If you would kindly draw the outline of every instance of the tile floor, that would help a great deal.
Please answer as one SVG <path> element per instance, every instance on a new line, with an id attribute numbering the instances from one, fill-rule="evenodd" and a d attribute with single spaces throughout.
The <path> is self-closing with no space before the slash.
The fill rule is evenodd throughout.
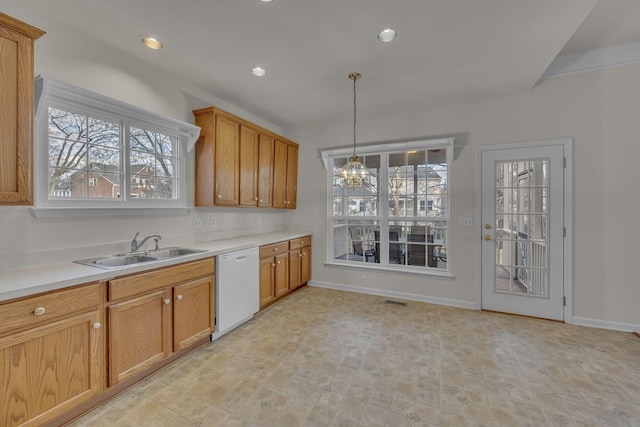
<path id="1" fill-rule="evenodd" d="M 385 298 L 318 288 L 303 288 L 236 330 L 170 366 L 71 424 L 75 426 L 328 426 L 640 426 L 640 339 L 632 334 L 576 326 L 529 318 L 453 308 L 409 301 L 407 307 L 385 304 Z"/>

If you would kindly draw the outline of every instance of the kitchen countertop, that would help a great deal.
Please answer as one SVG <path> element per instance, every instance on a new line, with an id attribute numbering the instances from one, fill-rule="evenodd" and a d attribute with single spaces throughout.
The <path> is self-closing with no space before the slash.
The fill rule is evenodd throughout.
<path id="1" fill-rule="evenodd" d="M 115 277 L 206 258 L 226 253 L 310 235 L 309 232 L 273 232 L 207 242 L 193 243 L 183 246 L 195 249 L 203 249 L 208 251 L 169 259 L 147 262 L 113 270 L 107 270 L 96 267 L 81 265 L 71 261 L 37 266 L 18 270 L 0 272 L 0 301 L 4 301 L 91 282 L 110 279 Z"/>

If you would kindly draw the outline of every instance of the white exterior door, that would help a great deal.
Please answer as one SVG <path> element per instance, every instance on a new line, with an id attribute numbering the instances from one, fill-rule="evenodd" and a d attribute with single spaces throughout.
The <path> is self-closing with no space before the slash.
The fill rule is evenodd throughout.
<path id="1" fill-rule="evenodd" d="M 522 148 L 512 145 L 506 148 L 497 146 L 480 150 L 481 203 L 481 309 L 559 320 L 564 320 L 564 239 L 564 167 L 565 147 L 562 143 L 542 142 L 522 144 Z"/>

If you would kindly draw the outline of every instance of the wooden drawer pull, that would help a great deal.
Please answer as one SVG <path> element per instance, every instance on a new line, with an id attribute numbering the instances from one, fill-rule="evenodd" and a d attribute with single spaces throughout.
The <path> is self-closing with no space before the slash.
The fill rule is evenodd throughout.
<path id="1" fill-rule="evenodd" d="M 168 299 L 164 299 L 164 303 L 165 305 L 169 305 L 171 301 L 171 300 L 167 298 Z"/>
<path id="2" fill-rule="evenodd" d="M 177 295 L 177 300 L 182 300 L 183 298 L 183 296 L 181 295 Z"/>
<path id="3" fill-rule="evenodd" d="M 93 328 L 95 329 L 99 329 L 101 327 L 101 323 L 99 322 L 97 322 L 93 324 Z"/>
<path id="4" fill-rule="evenodd" d="M 39 307 L 34 310 L 34 315 L 39 316 L 43 315 L 44 314 L 46 310 L 45 307 Z"/>

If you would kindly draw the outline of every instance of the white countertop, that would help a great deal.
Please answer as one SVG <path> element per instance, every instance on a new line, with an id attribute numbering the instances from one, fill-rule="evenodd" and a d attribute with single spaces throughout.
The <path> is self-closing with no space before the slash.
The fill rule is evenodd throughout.
<path id="1" fill-rule="evenodd" d="M 188 244 L 183 246 L 191 248 L 208 250 L 205 252 L 182 256 L 176 258 L 147 262 L 113 270 L 107 270 L 96 267 L 82 265 L 70 261 L 44 265 L 18 270 L 0 272 L 0 302 L 12 299 L 86 283 L 102 280 L 107 280 L 115 277 L 181 263 L 210 257 L 221 254 L 306 236 L 310 234 L 303 232 L 274 232 L 214 241 Z"/>

